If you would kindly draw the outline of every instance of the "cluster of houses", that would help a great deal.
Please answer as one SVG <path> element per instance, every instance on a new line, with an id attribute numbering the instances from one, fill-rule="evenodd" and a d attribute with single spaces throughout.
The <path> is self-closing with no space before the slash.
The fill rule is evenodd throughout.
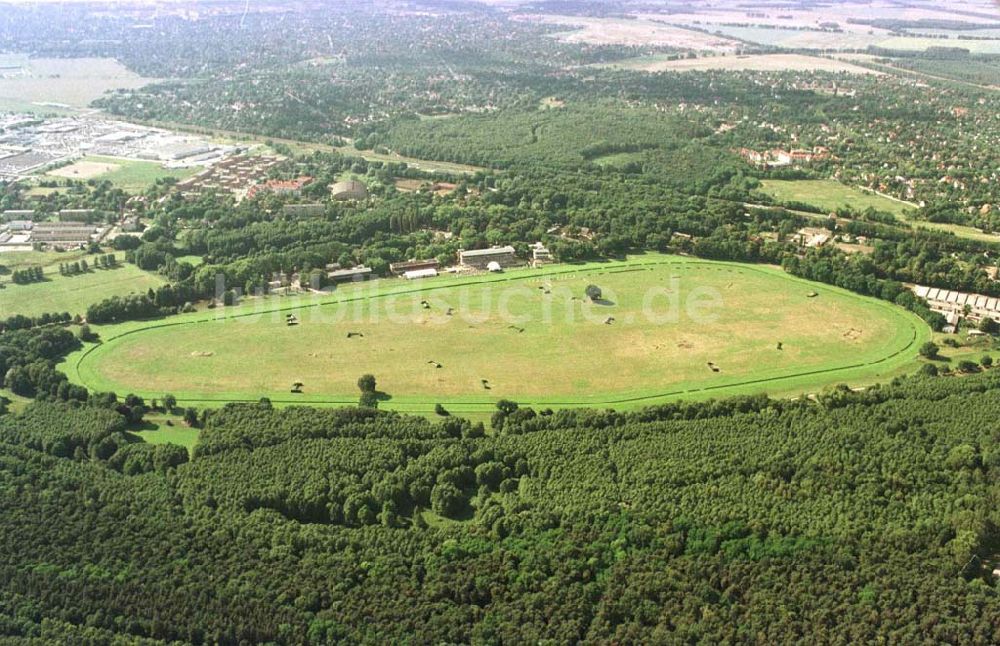
<path id="1" fill-rule="evenodd" d="M 176 186 L 184 195 L 195 195 L 207 191 L 230 192 L 239 197 L 246 195 L 254 186 L 266 181 L 269 170 L 285 159 L 279 156 L 263 155 L 233 155 L 222 160 L 196 175 L 177 182 Z"/>
<path id="2" fill-rule="evenodd" d="M 777 149 L 767 150 L 763 152 L 741 147 L 738 152 L 746 161 L 758 166 L 780 167 L 800 163 L 809 163 L 820 160 L 828 159 L 830 155 L 829 149 L 822 147 L 815 147 L 811 149 L 795 149 L 789 150 Z"/>
<path id="3" fill-rule="evenodd" d="M 261 183 L 256 184 L 250 187 L 246 193 L 246 198 L 252 198 L 263 193 L 271 193 L 281 195 L 300 195 L 303 187 L 312 182 L 313 178 L 309 176 L 300 176 L 300 177 L 288 180 L 274 179 L 269 179 Z"/>
<path id="4" fill-rule="evenodd" d="M 915 295 L 926 300 L 931 310 L 942 314 L 946 318 L 948 326 L 943 330 L 950 333 L 956 331 L 959 320 L 963 317 L 976 322 L 988 317 L 1000 322 L 1000 299 L 977 294 L 961 292 L 918 285 L 912 287 Z"/>

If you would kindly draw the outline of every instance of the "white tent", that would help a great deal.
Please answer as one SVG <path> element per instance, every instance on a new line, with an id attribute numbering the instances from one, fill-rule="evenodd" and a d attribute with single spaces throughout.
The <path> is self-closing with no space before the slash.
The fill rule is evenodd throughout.
<path id="1" fill-rule="evenodd" d="M 487 270 L 490 272 L 501 272 L 502 268 L 499 262 L 495 261 L 490 261 L 487 266 Z"/>

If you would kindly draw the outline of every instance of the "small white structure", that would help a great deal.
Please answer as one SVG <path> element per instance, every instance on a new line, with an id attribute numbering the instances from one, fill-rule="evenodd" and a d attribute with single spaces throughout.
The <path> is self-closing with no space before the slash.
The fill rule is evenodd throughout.
<path id="1" fill-rule="evenodd" d="M 403 277 L 408 280 L 412 280 L 425 278 L 436 277 L 438 274 L 437 270 L 433 268 L 425 268 L 427 269 L 412 270 L 404 272 Z"/>
<path id="2" fill-rule="evenodd" d="M 487 271 L 496 273 L 497 272 L 502 272 L 503 269 L 500 263 L 496 261 L 492 261 L 487 264 Z"/>

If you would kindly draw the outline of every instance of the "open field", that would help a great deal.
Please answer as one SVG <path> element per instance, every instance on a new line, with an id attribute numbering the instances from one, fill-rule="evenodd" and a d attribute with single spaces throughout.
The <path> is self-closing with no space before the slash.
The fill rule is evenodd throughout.
<path id="1" fill-rule="evenodd" d="M 877 45 L 882 48 L 909 51 L 922 51 L 935 47 L 964 48 L 975 54 L 1000 54 L 1000 39 L 986 40 L 965 40 L 929 38 L 905 36 L 898 36 L 879 41 Z"/>
<path id="2" fill-rule="evenodd" d="M 798 202 L 815 206 L 832 212 L 841 207 L 847 206 L 856 211 L 862 211 L 870 207 L 876 210 L 890 213 L 901 218 L 905 211 L 911 207 L 905 203 L 842 184 L 835 180 L 762 180 L 763 192 L 768 193 L 781 202 Z"/>
<path id="3" fill-rule="evenodd" d="M 99 58 L 56 59 L 44 58 L 33 58 L 20 54 L 1 54 L 0 65 L 5 68 L 0 75 L 0 109 L 29 111 L 45 113 L 86 108 L 91 102 L 110 90 L 138 88 L 155 81 L 138 76 L 113 59 Z"/>
<path id="4" fill-rule="evenodd" d="M 911 362 L 931 331 L 913 315 L 886 303 L 793 278 L 774 268 L 695 260 L 650 254 L 629 261 L 513 271 L 499 276 L 443 277 L 416 284 L 388 280 L 344 288 L 320 301 L 275 298 L 158 321 L 96 327 L 104 342 L 70 356 L 62 366 L 72 380 L 99 391 L 133 392 L 154 398 L 171 391 L 184 404 L 202 405 L 267 396 L 277 403 L 341 405 L 357 402 L 357 376 L 371 372 L 390 398 L 383 407 L 427 414 L 438 401 L 456 413 L 484 411 L 502 397 L 543 406 L 642 405 L 673 398 L 695 398 L 757 392 L 799 392 L 845 381 L 870 381 L 893 375 Z M 587 283 L 599 284 L 609 302 L 593 305 L 581 297 Z M 692 297 L 718 303 L 697 312 L 685 307 Z M 288 392 L 295 381 L 304 383 L 302 395 Z M 294 312 L 300 325 L 287 326 L 284 318 Z M 675 317 L 669 309 L 672 299 L 679 303 Z"/>
<path id="5" fill-rule="evenodd" d="M 619 153 L 614 153 L 597 157 L 590 161 L 598 166 L 617 167 L 623 167 L 631 163 L 637 162 L 641 162 L 643 158 L 643 152 L 623 152 Z"/>
<path id="6" fill-rule="evenodd" d="M 628 59 L 606 65 L 606 66 L 648 72 L 679 71 L 730 70 L 777 71 L 782 70 L 844 72 L 860 74 L 882 74 L 879 72 L 844 61 L 797 54 L 771 54 L 767 55 L 741 55 L 709 56 L 692 59 L 679 59 L 671 60 L 666 56 L 651 56 Z"/>
<path id="7" fill-rule="evenodd" d="M 564 42 L 600 45 L 614 44 L 642 46 L 666 46 L 684 49 L 707 51 L 731 51 L 736 49 L 739 43 L 729 39 L 651 20 L 644 20 L 552 15 L 527 15 L 526 19 L 567 27 L 566 31 L 555 35 Z"/>
<path id="8" fill-rule="evenodd" d="M 97 177 L 115 170 L 119 168 L 117 164 L 93 161 L 91 160 L 81 160 L 66 166 L 51 170 L 45 174 L 55 177 L 68 178 L 85 180 Z"/>
<path id="9" fill-rule="evenodd" d="M 6 267 L 8 271 L 41 265 L 48 272 L 51 265 L 58 275 L 58 264 L 87 258 L 88 254 L 84 251 L 35 251 L 16 251 L 0 253 L 0 265 Z"/>
<path id="10" fill-rule="evenodd" d="M 845 205 L 857 210 L 864 210 L 870 206 L 876 210 L 888 212 L 915 227 L 952 233 L 959 237 L 992 242 L 1000 242 L 1000 236 L 983 232 L 972 227 L 945 223 L 937 223 L 913 219 L 910 215 L 916 205 L 841 184 L 835 180 L 762 180 L 763 191 L 784 202 L 793 201 L 816 206 L 831 211 Z"/>
<path id="11" fill-rule="evenodd" d="M 183 424 L 182 416 L 163 413 L 150 413 L 145 416 L 140 428 L 130 431 L 149 444 L 175 444 L 183 446 L 190 452 L 199 439 L 200 429 L 189 427 Z"/>
<path id="12" fill-rule="evenodd" d="M 88 306 L 110 296 L 141 292 L 160 286 L 165 282 L 160 276 L 139 269 L 133 265 L 127 264 L 119 257 L 121 264 L 117 269 L 93 269 L 84 274 L 68 277 L 58 274 L 58 264 L 45 269 L 47 281 L 22 285 L 16 285 L 5 281 L 5 288 L 0 290 L 0 318 L 5 318 L 14 314 L 33 316 L 55 312 L 68 312 L 72 314 L 84 314 Z M 58 262 L 71 261 L 68 255 Z"/>
<path id="13" fill-rule="evenodd" d="M 156 162 L 95 156 L 88 156 L 68 166 L 49 171 L 45 175 L 57 177 L 85 180 L 90 179 L 105 180 L 127 192 L 142 192 L 161 178 L 172 177 L 179 180 L 191 176 L 201 168 L 189 168 L 169 169 Z"/>

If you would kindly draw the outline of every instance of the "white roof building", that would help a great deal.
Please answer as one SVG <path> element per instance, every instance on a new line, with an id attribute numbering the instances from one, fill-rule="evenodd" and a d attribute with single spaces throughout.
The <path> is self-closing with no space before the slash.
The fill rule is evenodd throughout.
<path id="1" fill-rule="evenodd" d="M 413 270 L 404 272 L 403 277 L 408 280 L 412 280 L 432 277 L 436 277 L 438 275 L 438 271 L 433 268 L 427 268 L 425 269 Z"/>

